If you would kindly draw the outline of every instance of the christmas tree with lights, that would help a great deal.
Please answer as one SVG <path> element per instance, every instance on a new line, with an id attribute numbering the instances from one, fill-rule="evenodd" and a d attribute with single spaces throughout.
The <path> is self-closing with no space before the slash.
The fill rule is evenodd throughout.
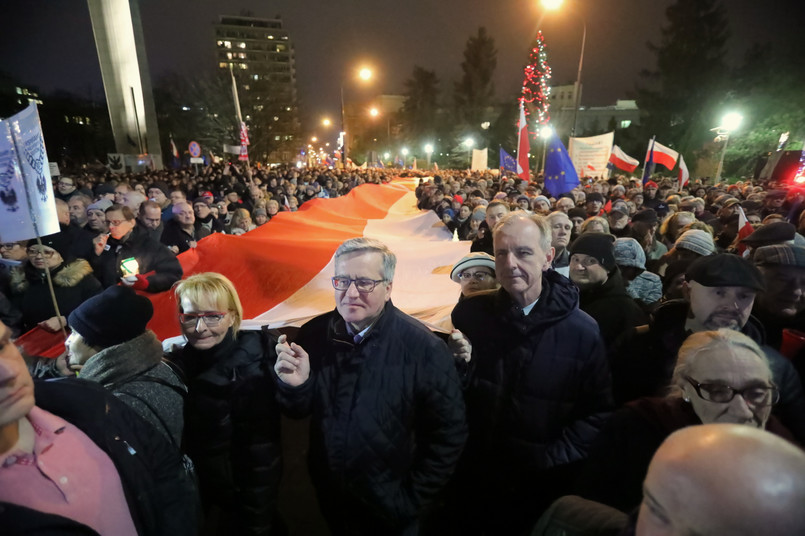
<path id="1" fill-rule="evenodd" d="M 537 113 L 537 125 L 545 125 L 550 121 L 549 111 L 549 101 L 550 89 L 548 82 L 551 77 L 551 69 L 547 62 L 547 54 L 543 34 L 539 31 L 529 53 L 529 63 L 525 66 L 520 101 L 524 103 L 527 116 L 533 113 Z"/>

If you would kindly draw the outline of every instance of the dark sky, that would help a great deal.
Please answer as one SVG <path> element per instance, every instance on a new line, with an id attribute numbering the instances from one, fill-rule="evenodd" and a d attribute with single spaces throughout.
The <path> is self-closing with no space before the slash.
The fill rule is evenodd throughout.
<path id="1" fill-rule="evenodd" d="M 564 12 L 541 15 L 537 0 L 355 0 L 345 1 L 321 0 L 140 0 L 149 63 L 153 79 L 172 71 L 191 73 L 214 64 L 214 39 L 212 25 L 220 14 L 236 14 L 248 9 L 259 17 L 281 16 L 295 46 L 301 116 L 309 123 L 324 115 L 337 116 L 339 86 L 346 73 L 363 60 L 372 63 L 378 75 L 372 90 L 381 93 L 400 93 L 415 64 L 437 72 L 444 90 L 452 91 L 452 82 L 459 77 L 463 49 L 468 37 L 484 25 L 498 48 L 497 96 L 505 96 L 517 92 L 530 41 L 539 27 L 545 34 L 554 84 L 574 81 L 582 36 L 582 17 L 587 20 L 588 30 L 583 76 L 584 90 L 583 105 L 613 104 L 634 88 L 641 69 L 654 67 L 654 56 L 646 49 L 646 41 L 659 42 L 659 30 L 666 22 L 664 10 L 673 0 L 566 0 Z M 3 30 L 0 34 L 0 68 L 22 82 L 45 93 L 58 89 L 99 97 L 102 87 L 87 6 L 82 0 L 13 0 L 3 5 Z M 730 0 L 726 2 L 731 24 L 730 58 L 736 63 L 749 44 L 756 41 L 781 40 L 797 19 L 785 10 L 797 0 Z M 346 80 L 345 85 L 348 95 L 352 82 Z"/>

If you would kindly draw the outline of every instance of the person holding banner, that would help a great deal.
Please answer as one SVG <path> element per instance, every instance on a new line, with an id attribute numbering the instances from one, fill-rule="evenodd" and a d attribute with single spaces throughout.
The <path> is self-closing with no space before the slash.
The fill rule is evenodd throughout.
<path id="1" fill-rule="evenodd" d="M 90 261 L 104 289 L 119 283 L 147 292 L 159 292 L 169 289 L 173 283 L 181 279 L 183 272 L 182 268 L 175 256 L 163 245 L 149 237 L 147 231 L 138 225 L 133 212 L 126 206 L 114 205 L 106 210 L 106 219 L 109 229 L 109 235 L 103 234 L 93 239 L 95 257 Z"/>
<path id="2" fill-rule="evenodd" d="M 95 276 L 89 263 L 83 259 L 76 259 L 70 252 L 70 244 L 67 236 L 63 233 L 57 233 L 41 238 L 41 247 L 35 239 L 29 241 L 27 247 L 28 261 L 15 269 L 11 275 L 11 301 L 22 313 L 21 323 L 15 327 L 23 334 L 38 325 L 47 331 L 56 332 L 67 324 L 66 317 L 84 301 L 101 292 L 101 284 Z M 47 281 L 45 269 L 49 269 L 53 283 L 53 292 L 62 317 L 56 316 Z"/>

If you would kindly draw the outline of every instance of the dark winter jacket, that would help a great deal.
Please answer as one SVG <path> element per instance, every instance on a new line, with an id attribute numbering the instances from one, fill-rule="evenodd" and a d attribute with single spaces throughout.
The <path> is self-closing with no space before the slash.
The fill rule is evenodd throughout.
<path id="1" fill-rule="evenodd" d="M 346 332 L 346 324 L 336 310 L 318 317 L 303 325 L 296 342 L 310 354 L 311 375 L 307 382 L 295 389 L 277 379 L 281 404 L 293 416 L 311 415 L 310 471 L 324 514 L 334 533 L 375 534 L 398 534 L 411 529 L 447 482 L 457 463 L 466 438 L 465 412 L 459 379 L 448 346 L 417 321 L 400 311 L 388 301 L 381 316 L 359 344 Z"/>
<path id="2" fill-rule="evenodd" d="M 22 312 L 21 332 L 23 333 L 35 327 L 37 323 L 55 316 L 56 312 L 52 302 L 45 272 L 34 267 L 28 262 L 14 270 L 11 277 L 12 304 Z M 54 290 L 60 313 L 65 318 L 82 303 L 102 290 L 101 285 L 94 275 L 89 263 L 81 258 L 62 264 L 51 271 Z"/>
<path id="3" fill-rule="evenodd" d="M 624 286 L 620 270 L 616 267 L 603 284 L 595 288 L 581 290 L 579 308 L 591 316 L 597 323 L 608 350 L 612 347 L 617 338 L 637 326 L 646 324 L 648 320 L 647 316 L 627 293 Z"/>
<path id="4" fill-rule="evenodd" d="M 471 252 L 484 252 L 494 256 L 493 234 L 484 220 L 479 226 L 478 237 L 474 239 L 471 245 Z"/>
<path id="5" fill-rule="evenodd" d="M 582 460 L 612 407 L 609 372 L 603 342 L 594 320 L 578 309 L 578 290 L 572 282 L 552 270 L 543 272 L 541 296 L 527 317 L 504 289 L 474 296 L 459 303 L 452 313 L 453 324 L 472 342 L 472 358 L 469 365 L 466 398 L 470 435 L 460 469 L 462 489 L 470 504 L 474 501 L 478 508 L 485 500 L 494 505 L 487 517 L 496 524 L 495 518 L 521 516 L 520 525 L 513 521 L 507 530 L 524 530 L 522 524 L 535 521 L 540 511 L 561 494 L 558 490 L 569 464 Z M 495 514 L 494 507 L 505 508 L 526 496 L 531 504 Z"/>
<path id="6" fill-rule="evenodd" d="M 123 274 L 120 269 L 122 261 L 132 257 L 136 259 L 139 265 L 139 273 L 147 276 L 149 285 L 147 292 L 159 292 L 169 289 L 171 285 L 182 277 L 184 271 L 173 253 L 163 245 L 150 238 L 147 231 L 138 224 L 121 242 L 110 237 L 105 250 L 99 256 L 95 256 L 91 262 L 97 276 L 104 288 L 118 284 Z"/>
<path id="7" fill-rule="evenodd" d="M 201 239 L 211 234 L 209 230 L 203 227 L 200 228 L 194 227 L 194 231 L 191 235 L 182 229 L 180 225 L 174 218 L 164 224 L 165 228 L 160 240 L 163 245 L 170 246 L 176 246 L 179 250 L 180 254 L 190 249 L 190 243 Z"/>
<path id="8" fill-rule="evenodd" d="M 189 390 L 185 406 L 185 449 L 196 465 L 205 510 L 215 505 L 224 511 L 218 525 L 235 534 L 270 534 L 275 524 L 277 494 L 281 475 L 280 413 L 275 401 L 272 367 L 275 360 L 274 343 L 264 339 L 260 332 L 242 331 L 234 339 L 231 330 L 223 341 L 209 350 L 198 350 L 189 345 L 175 349 L 165 359 L 183 378 Z"/>
<path id="9" fill-rule="evenodd" d="M 65 378 L 57 380 L 35 381 L 36 406 L 56 415 L 77 427 L 110 457 L 118 472 L 133 521 L 140 536 L 195 536 L 198 532 L 194 484 L 183 469 L 179 452 L 158 432 L 121 401 L 93 382 L 72 378 Z M 93 534 L 85 526 L 61 517 L 0 503 L 0 525 L 3 534 Z M 34 528 L 51 531 L 34 532 Z"/>
<path id="10" fill-rule="evenodd" d="M 79 374 L 81 378 L 102 384 L 149 422 L 177 447 L 181 445 L 183 425 L 183 411 L 184 399 L 187 389 L 179 378 L 168 365 L 162 363 L 162 345 L 153 332 L 147 331 L 141 335 L 129 341 L 102 350 L 86 361 Z"/>
<path id="11" fill-rule="evenodd" d="M 690 403 L 685 403 L 681 397 L 643 398 L 631 402 L 612 415 L 592 447 L 578 486 L 578 493 L 586 498 L 606 504 L 627 513 L 638 507 L 643 498 L 642 487 L 652 458 L 664 440 L 674 432 L 688 426 L 701 424 Z M 793 435 L 772 415 L 767 422 L 766 430 L 793 442 Z"/>
<path id="12" fill-rule="evenodd" d="M 643 397 L 664 395 L 669 385 L 679 349 L 690 334 L 685 327 L 689 306 L 685 300 L 670 300 L 656 310 L 653 321 L 648 326 L 636 328 L 611 355 L 611 363 L 616 404 L 624 403 Z M 774 408 L 773 412 L 792 433 L 798 442 L 805 443 L 805 396 L 799 376 L 790 361 L 773 349 L 765 345 L 765 338 L 762 325 L 752 316 L 740 331 L 760 345 L 769 360 L 775 384 L 780 388 L 781 400 Z"/>

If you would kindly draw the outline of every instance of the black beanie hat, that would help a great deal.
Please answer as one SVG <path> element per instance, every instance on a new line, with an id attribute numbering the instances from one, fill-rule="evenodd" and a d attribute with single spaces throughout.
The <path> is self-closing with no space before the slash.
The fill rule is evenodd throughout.
<path id="1" fill-rule="evenodd" d="M 610 273 L 616 266 L 614 254 L 614 246 L 615 238 L 613 235 L 604 233 L 594 233 L 588 232 L 580 235 L 569 247 L 569 253 L 572 255 L 577 253 L 588 255 L 594 258 Z"/>
<path id="2" fill-rule="evenodd" d="M 587 214 L 585 209 L 580 207 L 573 207 L 575 208 L 571 208 L 568 212 L 568 216 L 569 218 L 580 217 L 584 219 L 588 218 L 587 217 Z"/>
<path id="3" fill-rule="evenodd" d="M 166 197 L 170 197 L 170 189 L 166 182 L 162 181 L 156 181 L 148 186 L 148 190 L 153 189 L 159 189 L 163 192 Z"/>
<path id="4" fill-rule="evenodd" d="M 70 252 L 70 241 L 66 234 L 62 232 L 51 234 L 40 238 L 42 245 L 53 249 L 57 251 L 65 261 L 71 260 L 72 256 Z M 27 247 L 37 246 L 38 244 L 36 239 L 32 239 L 27 242 Z"/>
<path id="5" fill-rule="evenodd" d="M 153 305 L 148 299 L 139 295 L 131 288 L 120 286 L 111 286 L 100 294 L 94 296 L 83 303 L 69 315 L 68 322 L 69 326 L 81 336 L 89 346 L 97 348 L 106 348 L 126 342 L 144 333 L 147 325 L 153 314 Z"/>

